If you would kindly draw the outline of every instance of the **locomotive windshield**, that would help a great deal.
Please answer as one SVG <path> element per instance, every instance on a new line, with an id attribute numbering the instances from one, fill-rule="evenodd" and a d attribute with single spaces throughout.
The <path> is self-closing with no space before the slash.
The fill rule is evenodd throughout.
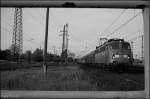
<path id="1" fill-rule="evenodd" d="M 116 41 L 114 43 L 113 41 L 110 45 L 111 49 L 127 49 L 125 50 L 130 49 L 130 44 L 128 43 Z"/>
<path id="2" fill-rule="evenodd" d="M 130 44 L 128 43 L 123 43 L 122 45 L 122 49 L 130 49 Z"/>
<path id="3" fill-rule="evenodd" d="M 119 49 L 119 42 L 114 42 L 110 44 L 112 49 Z"/>

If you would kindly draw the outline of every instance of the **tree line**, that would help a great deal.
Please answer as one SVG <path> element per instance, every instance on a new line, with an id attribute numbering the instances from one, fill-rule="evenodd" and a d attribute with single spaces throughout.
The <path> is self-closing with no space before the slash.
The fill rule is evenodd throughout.
<path id="1" fill-rule="evenodd" d="M 31 50 L 28 50 L 20 56 L 21 61 L 26 61 L 30 63 L 33 62 L 42 62 L 43 60 L 43 50 L 38 48 L 36 50 L 35 48 L 35 52 L 34 50 L 32 54 Z M 4 50 L 0 50 L 0 60 L 9 60 L 9 61 L 13 60 L 13 56 L 11 55 L 11 51 L 8 49 Z M 50 62 L 61 62 L 61 56 L 55 54 L 49 53 L 47 53 L 47 61 Z M 74 60 L 72 59 L 74 58 L 70 57 L 69 56 L 68 61 L 72 62 Z"/>

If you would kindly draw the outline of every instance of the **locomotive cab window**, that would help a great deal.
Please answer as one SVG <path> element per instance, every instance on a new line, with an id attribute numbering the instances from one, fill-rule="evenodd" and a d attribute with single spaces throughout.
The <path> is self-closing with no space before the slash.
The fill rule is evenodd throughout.
<path id="1" fill-rule="evenodd" d="M 123 43 L 122 45 L 122 49 L 130 49 L 130 44 L 128 43 Z"/>
<path id="2" fill-rule="evenodd" d="M 114 42 L 110 44 L 111 48 L 114 49 L 119 49 L 119 42 Z"/>

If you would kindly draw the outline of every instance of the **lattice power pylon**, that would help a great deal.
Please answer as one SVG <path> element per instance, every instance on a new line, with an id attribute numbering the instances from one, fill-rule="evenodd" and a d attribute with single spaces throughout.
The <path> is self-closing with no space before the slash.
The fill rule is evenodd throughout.
<path id="1" fill-rule="evenodd" d="M 13 33 L 12 46 L 12 57 L 16 59 L 20 59 L 20 55 L 22 54 L 23 44 L 23 40 L 22 36 L 23 38 L 22 27 L 22 8 L 15 8 L 14 21 Z"/>
<path id="2" fill-rule="evenodd" d="M 69 41 L 68 36 L 69 36 L 68 33 L 68 23 L 64 25 L 64 27 L 63 31 L 60 32 L 63 32 L 63 38 L 62 49 L 61 58 L 62 56 L 62 61 L 63 61 L 67 62 L 68 52 L 68 39 Z"/>

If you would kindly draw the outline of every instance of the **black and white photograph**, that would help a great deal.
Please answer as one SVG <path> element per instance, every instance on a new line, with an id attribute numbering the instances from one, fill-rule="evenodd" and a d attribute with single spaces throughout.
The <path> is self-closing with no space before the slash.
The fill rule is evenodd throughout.
<path id="1" fill-rule="evenodd" d="M 92 8 L 70 7 L 65 7 L 1 7 L 0 48 L 1 90 L 26 91 L 113 91 L 144 91 L 145 89 L 145 42 L 145 38 L 144 15 L 143 17 L 144 10 L 141 8 Z"/>

